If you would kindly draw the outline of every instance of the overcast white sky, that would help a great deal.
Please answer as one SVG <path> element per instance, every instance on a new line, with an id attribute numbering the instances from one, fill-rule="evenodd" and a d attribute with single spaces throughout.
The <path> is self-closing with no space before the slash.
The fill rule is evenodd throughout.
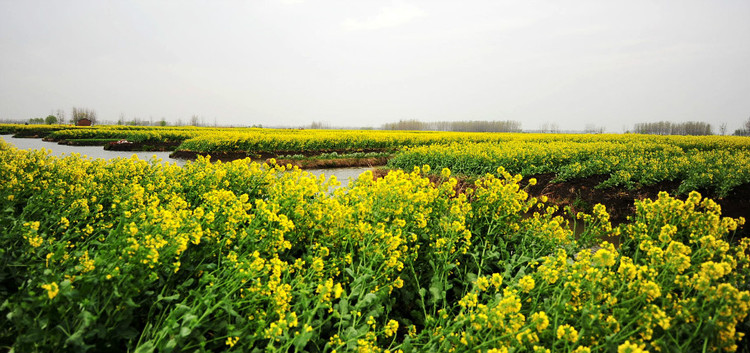
<path id="1" fill-rule="evenodd" d="M 402 119 L 429 121 L 478 120 L 518 120 L 524 129 L 535 129 L 545 123 L 556 123 L 563 129 L 582 129 L 587 124 L 601 125 L 616 133 L 638 122 L 694 120 L 728 124 L 731 132 L 750 116 L 750 0 L 610 1 L 433 1 L 333 1 L 295 0 L 213 1 L 42 1 L 0 0 L 0 119 L 28 119 L 75 106 L 94 109 L 100 119 L 117 120 L 119 116 L 187 121 L 195 113 L 210 123 L 245 125 L 255 124 L 297 126 L 320 120 L 334 126 L 377 126 Z"/>

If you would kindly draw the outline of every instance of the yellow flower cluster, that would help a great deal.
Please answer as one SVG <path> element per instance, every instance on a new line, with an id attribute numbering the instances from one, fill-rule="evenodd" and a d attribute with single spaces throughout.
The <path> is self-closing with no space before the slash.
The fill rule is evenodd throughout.
<path id="1" fill-rule="evenodd" d="M 47 291 L 48 298 L 50 299 L 54 299 L 57 295 L 59 292 L 59 287 L 57 283 L 55 282 L 51 282 L 53 283 L 45 284 L 41 285 L 41 288 Z"/>
<path id="2" fill-rule="evenodd" d="M 608 179 L 600 183 L 600 187 L 620 186 L 631 189 L 655 184 L 664 181 L 680 181 L 679 192 L 684 193 L 698 189 L 708 189 L 718 197 L 724 197 L 735 187 L 750 182 L 750 174 L 745 172 L 750 169 L 750 143 L 746 138 L 736 137 L 704 136 L 700 137 L 680 136 L 610 135 L 564 135 L 506 134 L 496 140 L 483 142 L 468 137 L 458 142 L 452 142 L 447 138 L 442 144 L 425 146 L 414 145 L 395 155 L 389 166 L 406 169 L 427 164 L 435 168 L 449 168 L 454 173 L 472 176 L 480 176 L 493 172 L 499 165 L 513 173 L 528 175 L 555 173 L 558 180 L 567 180 L 595 175 L 609 175 Z M 529 185 L 536 185 L 536 179 L 529 179 Z"/>

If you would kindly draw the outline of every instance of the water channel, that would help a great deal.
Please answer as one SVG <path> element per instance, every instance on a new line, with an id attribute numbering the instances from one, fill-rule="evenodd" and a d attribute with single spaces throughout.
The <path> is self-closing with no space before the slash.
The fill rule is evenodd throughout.
<path id="1" fill-rule="evenodd" d="M 105 150 L 102 146 L 79 146 L 61 145 L 55 142 L 49 142 L 34 138 L 16 138 L 11 135 L 0 135 L 0 139 L 4 140 L 12 145 L 16 148 L 24 150 L 35 149 L 46 149 L 51 151 L 51 155 L 60 157 L 69 156 L 75 153 L 95 159 L 104 159 L 109 160 L 117 158 L 130 158 L 134 155 L 143 160 L 150 160 L 155 157 L 165 162 L 183 165 L 189 160 L 170 158 L 170 152 L 116 151 Z M 324 174 L 328 177 L 334 174 L 343 185 L 346 185 L 349 179 L 358 177 L 360 174 L 373 168 L 365 167 L 355 167 L 352 168 L 307 169 L 307 171 L 317 176 Z"/>

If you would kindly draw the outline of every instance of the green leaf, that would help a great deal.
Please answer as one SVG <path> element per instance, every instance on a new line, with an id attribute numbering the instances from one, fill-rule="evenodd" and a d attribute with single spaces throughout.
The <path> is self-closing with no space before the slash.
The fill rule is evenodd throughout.
<path id="1" fill-rule="evenodd" d="M 180 296 L 179 293 L 177 293 L 171 296 L 167 296 L 165 297 L 160 294 L 157 297 L 157 302 L 162 301 L 167 301 L 165 302 L 173 301 L 179 299 Z"/>
<path id="2" fill-rule="evenodd" d="M 125 300 L 125 304 L 130 307 L 136 308 L 140 306 L 134 302 L 132 298 L 128 298 Z"/>
<path id="3" fill-rule="evenodd" d="M 193 278 L 189 278 L 189 279 L 178 286 L 180 288 L 187 288 L 191 286 L 192 286 L 195 281 Z"/>
<path id="4" fill-rule="evenodd" d="M 349 312 L 349 305 L 348 298 L 342 296 L 340 300 L 338 305 L 340 314 L 343 316 L 347 315 Z"/>
<path id="5" fill-rule="evenodd" d="M 134 352 L 135 353 L 153 353 L 155 349 L 154 345 L 151 341 L 147 341 L 149 342 L 146 342 L 142 345 L 138 346 Z"/>
<path id="6" fill-rule="evenodd" d="M 177 340 L 173 337 L 171 337 L 169 341 L 167 343 L 160 351 L 164 353 L 168 353 L 172 352 L 177 345 Z"/>
<path id="7" fill-rule="evenodd" d="M 360 308 L 361 308 L 365 307 L 369 305 L 377 299 L 377 295 L 374 293 L 367 293 L 361 301 L 357 303 L 355 307 Z"/>
<path id="8" fill-rule="evenodd" d="M 198 316 L 191 313 L 190 313 L 183 315 L 183 324 L 191 323 L 197 319 L 198 317 Z"/>
<path id="9" fill-rule="evenodd" d="M 293 342 L 293 344 L 297 350 L 303 350 L 307 343 L 316 331 L 312 330 L 314 331 L 300 333 L 300 334 L 296 336 Z"/>
<path id="10" fill-rule="evenodd" d="M 442 282 L 437 280 L 436 281 L 434 277 L 429 290 L 431 295 L 430 302 L 431 303 L 436 303 L 444 298 L 444 287 Z"/>

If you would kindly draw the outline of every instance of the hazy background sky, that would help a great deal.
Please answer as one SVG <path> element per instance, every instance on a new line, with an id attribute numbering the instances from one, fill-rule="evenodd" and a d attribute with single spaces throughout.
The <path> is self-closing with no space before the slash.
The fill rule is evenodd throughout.
<path id="1" fill-rule="evenodd" d="M 99 119 L 116 120 L 120 117 L 187 122 L 195 114 L 212 124 L 301 126 L 318 120 L 336 126 L 376 126 L 406 118 L 427 121 L 481 120 L 518 120 L 524 129 L 535 129 L 546 123 L 556 123 L 563 129 L 583 129 L 586 124 L 605 126 L 609 132 L 620 132 L 638 122 L 695 120 L 728 125 L 730 132 L 750 117 L 750 0 L 610 1 L 362 1 L 266 0 L 244 1 L 44 1 L 0 0 L 0 119 L 25 119 L 45 116 L 56 110 L 76 106 L 96 110 Z"/>

